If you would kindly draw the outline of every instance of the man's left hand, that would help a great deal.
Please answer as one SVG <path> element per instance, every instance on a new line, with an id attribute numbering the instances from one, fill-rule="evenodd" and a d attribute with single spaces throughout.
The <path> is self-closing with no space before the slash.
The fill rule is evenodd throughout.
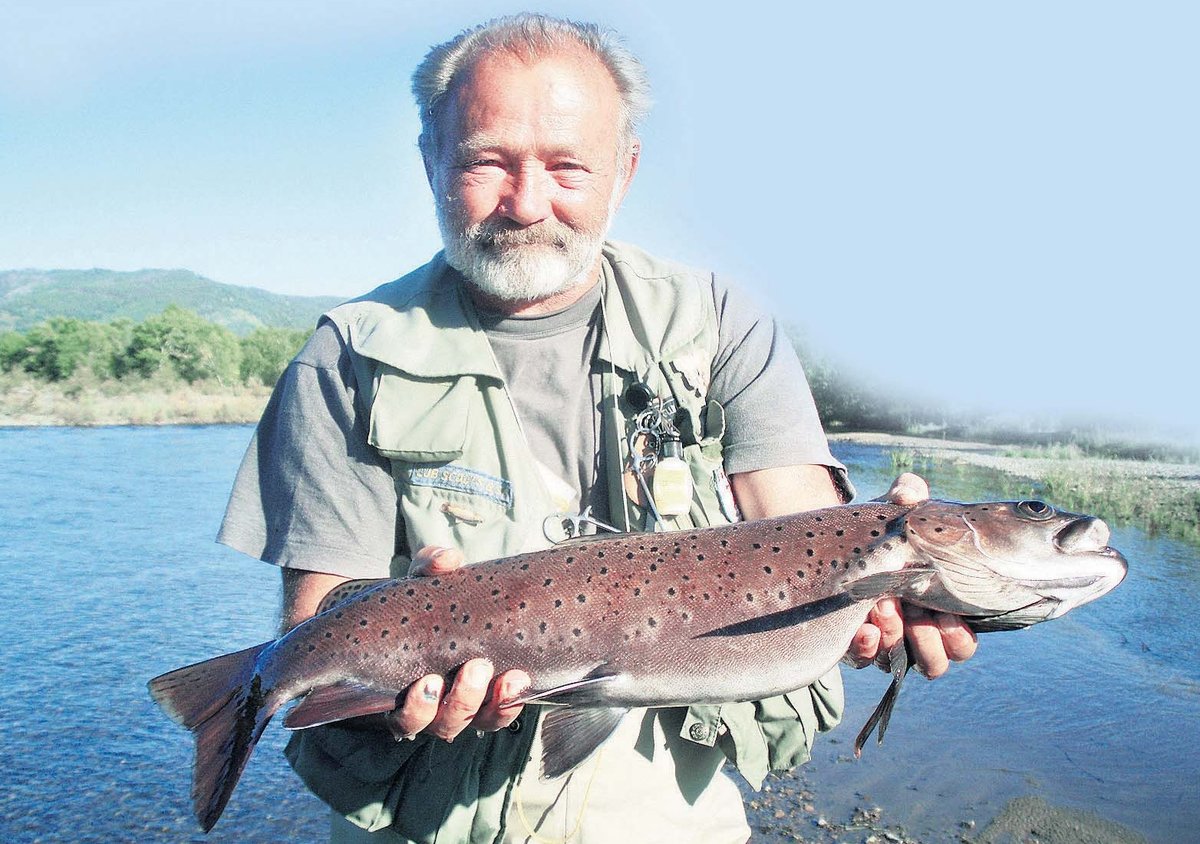
<path id="1" fill-rule="evenodd" d="M 930 680 L 947 672 L 951 661 L 964 661 L 974 654 L 977 644 L 975 633 L 957 616 L 903 604 L 894 597 L 879 601 L 854 637 L 847 653 L 847 662 L 860 668 L 874 662 L 887 671 L 887 654 L 903 637 L 907 639 L 917 670 Z M 912 506 L 930 497 L 928 484 L 916 474 L 904 473 L 896 479 L 886 497 L 889 502 L 903 506 Z"/>

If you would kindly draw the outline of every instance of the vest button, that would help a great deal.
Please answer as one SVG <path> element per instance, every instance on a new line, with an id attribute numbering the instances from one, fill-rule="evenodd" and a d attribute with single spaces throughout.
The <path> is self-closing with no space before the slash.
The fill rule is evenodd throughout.
<path id="1" fill-rule="evenodd" d="M 511 722 L 507 727 L 508 731 L 515 734 L 520 732 L 522 728 L 521 720 L 518 718 Z"/>
<path id="2" fill-rule="evenodd" d="M 692 740 L 698 742 L 705 742 L 709 737 L 711 731 L 707 725 L 700 723 L 693 723 L 689 729 L 689 735 Z"/>

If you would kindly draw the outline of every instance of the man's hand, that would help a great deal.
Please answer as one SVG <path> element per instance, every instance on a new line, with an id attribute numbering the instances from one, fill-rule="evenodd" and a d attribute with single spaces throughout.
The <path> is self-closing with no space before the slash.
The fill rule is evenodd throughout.
<path id="1" fill-rule="evenodd" d="M 529 687 L 531 680 L 525 672 L 513 669 L 494 677 L 494 668 L 490 661 L 481 658 L 468 661 L 455 673 L 446 692 L 448 678 L 430 674 L 415 683 L 407 690 L 404 704 L 386 716 L 388 726 L 397 738 L 410 737 L 424 730 L 450 742 L 467 727 L 491 731 L 502 729 L 514 721 L 520 713 L 522 706 L 499 708 L 498 703 L 516 698 Z M 419 550 L 413 559 L 410 576 L 431 576 L 451 573 L 464 564 L 464 557 L 459 550 L 426 546 Z"/>
<path id="2" fill-rule="evenodd" d="M 950 661 L 964 661 L 974 654 L 977 645 L 975 633 L 957 616 L 932 612 L 919 607 L 904 605 L 896 598 L 882 599 L 871 612 L 852 640 L 847 656 L 849 663 L 861 668 L 873 661 L 886 670 L 887 652 L 903 638 L 907 638 L 918 671 L 930 680 L 947 672 Z M 929 497 L 928 483 L 914 473 L 904 473 L 895 480 L 886 497 L 889 502 L 904 506 L 915 505 Z"/>

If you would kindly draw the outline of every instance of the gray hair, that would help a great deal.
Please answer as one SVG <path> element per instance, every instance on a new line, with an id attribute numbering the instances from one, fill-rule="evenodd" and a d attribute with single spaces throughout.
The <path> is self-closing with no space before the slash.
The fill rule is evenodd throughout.
<path id="1" fill-rule="evenodd" d="M 649 81 L 644 67 L 636 56 L 621 43 L 616 33 L 589 23 L 582 23 L 531 13 L 495 19 L 464 31 L 451 40 L 432 49 L 413 73 L 412 90 L 418 106 L 422 127 L 419 143 L 422 153 L 429 155 L 434 152 L 446 95 L 457 81 L 459 74 L 470 67 L 480 56 L 491 52 L 508 51 L 524 58 L 531 58 L 570 46 L 583 47 L 598 59 L 609 71 L 620 95 L 620 133 L 624 147 L 632 143 L 638 126 L 649 110 L 651 102 Z"/>

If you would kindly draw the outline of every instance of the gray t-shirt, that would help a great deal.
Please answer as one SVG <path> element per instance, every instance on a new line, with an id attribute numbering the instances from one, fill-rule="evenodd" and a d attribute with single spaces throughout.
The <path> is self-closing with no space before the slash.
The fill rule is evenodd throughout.
<path id="1" fill-rule="evenodd" d="M 238 472 L 217 541 L 247 554 L 280 566 L 360 578 L 387 577 L 393 554 L 406 552 L 389 462 L 367 444 L 367 410 L 359 406 L 353 370 L 342 338 L 333 323 L 323 322 L 278 382 Z M 565 311 L 545 317 L 518 319 L 483 313 L 480 318 L 510 391 L 527 440 L 544 467 L 574 493 L 574 502 L 591 503 L 599 516 L 606 500 L 596 443 L 601 442 L 596 404 L 600 392 L 595 350 L 602 326 L 599 286 Z M 713 277 L 712 290 L 719 325 L 717 353 L 712 365 L 709 395 L 725 409 L 724 461 L 728 474 L 790 465 L 817 464 L 841 468 L 830 454 L 804 374 L 792 346 L 774 319 L 750 303 L 745 295 Z"/>

